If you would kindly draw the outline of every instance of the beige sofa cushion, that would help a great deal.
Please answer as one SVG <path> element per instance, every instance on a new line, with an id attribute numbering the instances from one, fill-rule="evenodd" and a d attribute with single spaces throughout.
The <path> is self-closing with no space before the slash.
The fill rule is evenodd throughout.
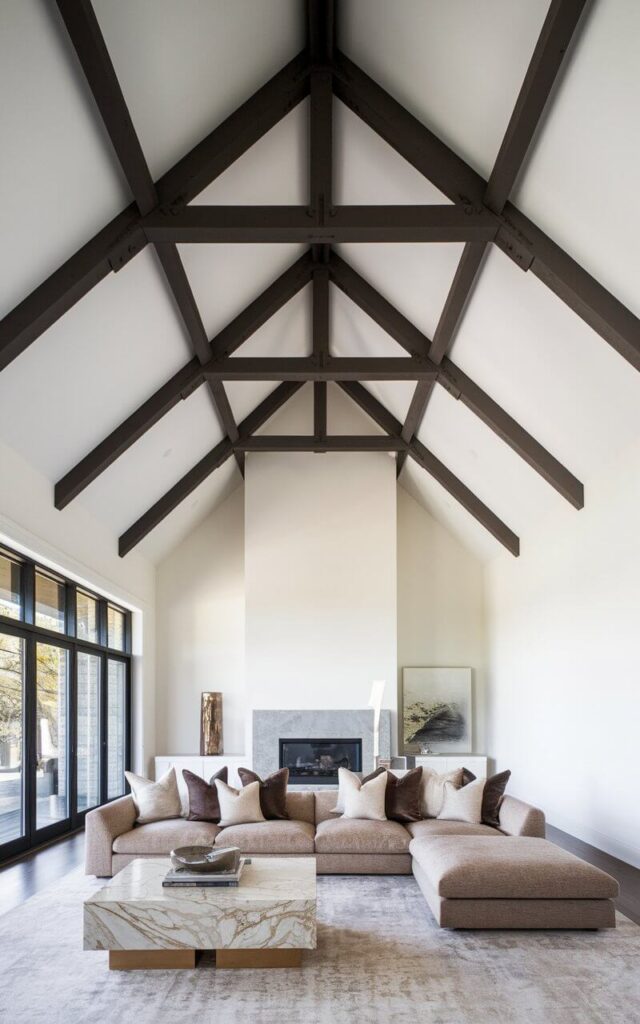
<path id="1" fill-rule="evenodd" d="M 315 803 L 315 821 L 317 825 L 324 820 L 336 820 L 336 814 L 333 810 L 336 806 L 338 795 L 338 790 L 334 788 L 329 788 L 326 790 L 317 791 L 314 793 Z"/>
<path id="2" fill-rule="evenodd" d="M 267 854 L 305 854 L 314 852 L 314 839 L 315 829 L 313 825 L 306 822 L 287 820 L 270 820 L 268 821 L 235 825 L 224 828 L 216 838 L 216 847 L 237 846 L 244 853 Z"/>
<path id="3" fill-rule="evenodd" d="M 473 824 L 457 820 L 428 819 L 413 823 L 407 823 L 405 827 L 413 838 L 454 835 L 476 835 L 502 837 L 502 833 L 494 828 L 483 824 Z"/>
<path id="4" fill-rule="evenodd" d="M 320 853 L 357 853 L 378 854 L 401 853 L 407 852 L 411 838 L 405 827 L 396 822 L 341 818 L 322 821 L 317 827 L 315 842 L 315 850 Z"/>
<path id="5" fill-rule="evenodd" d="M 426 876 L 430 886 L 440 897 L 458 899 L 608 899 L 617 897 L 619 889 L 616 879 L 542 838 L 504 836 L 498 843 L 486 836 L 468 836 L 421 838 L 411 840 L 410 851 Z"/>
<path id="6" fill-rule="evenodd" d="M 313 791 L 296 791 L 290 788 L 287 792 L 286 803 L 286 810 L 290 820 L 307 822 L 311 824 L 315 824 L 315 795 Z"/>
<path id="7" fill-rule="evenodd" d="M 177 818 L 141 825 L 116 837 L 113 842 L 113 852 L 123 854 L 144 854 L 167 855 L 176 847 L 188 845 L 196 845 L 213 846 L 216 836 L 220 831 L 220 827 L 210 822 L 190 821 L 181 818 Z"/>

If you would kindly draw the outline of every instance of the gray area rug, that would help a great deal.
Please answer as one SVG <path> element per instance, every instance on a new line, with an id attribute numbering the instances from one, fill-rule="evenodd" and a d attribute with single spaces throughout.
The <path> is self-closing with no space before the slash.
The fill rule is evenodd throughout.
<path id="1" fill-rule="evenodd" d="M 438 929 L 412 877 L 319 877 L 319 945 L 299 970 L 218 971 L 206 960 L 194 971 L 117 973 L 107 970 L 107 953 L 81 951 L 82 898 L 98 886 L 78 870 L 0 919 L 0 1021 L 10 1024 L 231 1024 L 364 1024 L 368 1022 L 395 1024 L 615 1024 L 640 1023 L 640 928 L 620 915 L 618 930 L 603 932 L 450 932 Z"/>

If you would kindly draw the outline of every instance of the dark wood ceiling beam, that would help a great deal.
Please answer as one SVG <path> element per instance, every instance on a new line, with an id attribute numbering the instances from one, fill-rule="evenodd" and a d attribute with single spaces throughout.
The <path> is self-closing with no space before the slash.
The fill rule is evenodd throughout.
<path id="1" fill-rule="evenodd" d="M 424 363 L 431 373 L 418 381 L 401 434 L 406 443 L 416 435 L 431 391 L 436 381 L 446 388 L 453 397 L 460 400 L 564 497 L 577 508 L 582 508 L 584 500 L 583 486 L 573 475 L 489 396 L 445 356 L 439 368 L 429 356 Z M 333 252 L 330 264 L 331 279 L 400 344 L 410 352 L 431 352 L 431 344 L 428 338 L 358 273 Z M 398 460 L 402 469 L 404 456 L 401 452 Z"/>
<path id="2" fill-rule="evenodd" d="M 412 380 L 433 378 L 437 372 L 427 361 L 409 357 L 388 358 L 372 357 L 329 357 L 321 364 L 313 357 L 269 357 L 261 358 L 236 356 L 207 364 L 202 368 L 205 375 L 216 380 L 281 380 L 310 381 L 353 380 Z"/>
<path id="3" fill-rule="evenodd" d="M 577 509 L 584 507 L 584 488 L 582 483 L 458 367 L 445 356 L 438 381 L 453 397 L 459 400 L 491 429 L 568 501 Z"/>
<path id="4" fill-rule="evenodd" d="M 408 454 L 428 473 L 504 546 L 515 556 L 519 555 L 519 537 L 431 452 L 415 438 L 407 446 Z M 343 382 L 340 386 L 382 429 L 392 436 L 401 440 L 402 424 L 365 388 L 359 383 Z"/>
<path id="5" fill-rule="evenodd" d="M 113 271 L 118 269 L 123 256 L 122 240 L 126 239 L 127 256 L 132 257 L 147 245 L 146 238 L 138 226 L 139 217 L 136 205 L 132 203 L 23 300 L 0 321 L 0 370 L 5 368 L 92 289 Z"/>
<path id="6" fill-rule="evenodd" d="M 335 435 L 322 438 L 314 436 L 276 436 L 260 435 L 237 442 L 236 449 L 245 452 L 315 452 L 319 453 L 332 452 L 394 452 L 405 449 L 405 445 L 401 438 L 397 437 L 369 435 Z"/>
<path id="7" fill-rule="evenodd" d="M 205 364 L 211 357 L 211 347 L 189 282 L 178 250 L 175 245 L 163 243 L 155 246 L 157 255 L 186 331 L 191 348 L 201 364 Z M 238 439 L 238 429 L 223 383 L 207 379 L 207 386 L 212 400 L 213 408 L 223 433 L 233 442 Z M 240 473 L 244 474 L 244 460 L 241 454 L 237 452 L 236 460 Z"/>
<path id="8" fill-rule="evenodd" d="M 417 119 L 343 54 L 337 50 L 334 61 L 334 93 L 453 202 L 477 210 L 483 208 L 494 217 L 497 230 L 495 242 L 523 271 L 529 269 L 636 369 L 640 369 L 640 320 L 511 203 L 507 202 L 502 213 L 498 215 L 482 206 L 488 183 Z"/>
<path id="9" fill-rule="evenodd" d="M 430 358 L 437 366 L 451 345 L 477 278 L 488 243 L 466 243 L 439 319 L 429 351 Z M 416 386 L 403 427 L 403 436 L 407 441 L 417 434 L 425 415 L 433 390 L 433 383 L 419 382 Z M 397 472 L 399 477 L 406 460 L 406 453 L 400 453 L 397 460 Z"/>
<path id="10" fill-rule="evenodd" d="M 157 205 L 158 199 L 154 183 L 141 147 L 101 31 L 90 0 L 56 0 L 58 8 L 117 157 L 141 214 L 146 215 Z"/>
<path id="11" fill-rule="evenodd" d="M 483 202 L 496 213 L 501 213 L 513 188 L 557 79 L 560 70 L 585 8 L 586 0 L 551 0 L 550 6 L 487 185 Z"/>
<path id="12" fill-rule="evenodd" d="M 205 379 L 199 359 L 194 358 L 179 371 L 55 484 L 54 502 L 56 509 L 63 509 L 153 426 L 183 399 L 187 398 Z"/>
<path id="13" fill-rule="evenodd" d="M 158 203 L 158 196 L 116 74 L 90 0 L 57 0 L 58 7 L 95 102 L 141 215 L 149 213 Z M 155 249 L 167 283 L 186 331 L 190 347 L 202 364 L 210 357 L 209 343 L 193 293 L 176 246 L 169 244 L 158 244 Z M 207 381 L 215 413 L 223 431 L 233 442 L 238 436 L 237 427 L 222 383 Z M 236 455 L 239 468 L 243 473 L 243 457 Z"/>
<path id="14" fill-rule="evenodd" d="M 524 161 L 585 4 L 585 0 L 552 0 L 484 195 L 484 203 L 497 214 L 501 213 Z M 478 277 L 488 243 L 466 243 L 437 325 L 429 355 L 434 363 L 439 364 L 451 347 Z M 417 433 L 427 410 L 433 387 L 419 382 L 416 388 L 403 430 L 403 436 L 407 439 Z M 398 457 L 398 472 L 402 470 L 405 454 Z"/>
<path id="15" fill-rule="evenodd" d="M 143 219 L 142 225 L 149 242 L 200 243 L 282 243 L 330 244 L 334 242 L 455 242 L 491 240 L 495 235 L 496 227 L 490 214 L 481 210 L 476 212 L 452 205 L 336 206 L 324 224 L 314 223 L 306 207 L 284 206 L 201 206 L 184 207 L 171 211 L 159 208 Z"/>
<path id="16" fill-rule="evenodd" d="M 114 218 L 0 321 L 0 371 L 11 362 L 112 271 L 117 271 L 146 246 L 147 240 L 140 228 L 140 217 L 136 204 L 132 203 Z M 160 202 L 168 206 L 188 203 L 298 104 L 309 93 L 308 54 L 304 52 L 298 55 L 155 183 Z"/>
<path id="17" fill-rule="evenodd" d="M 61 510 L 81 492 L 181 400 L 187 398 L 205 379 L 203 367 L 199 359 L 195 357 L 179 371 L 63 477 L 55 486 L 55 507 Z M 306 254 L 297 260 L 224 328 L 209 345 L 209 358 L 214 359 L 228 356 L 238 348 L 283 305 L 310 280 L 311 260 Z"/>
<path id="18" fill-rule="evenodd" d="M 312 262 L 309 253 L 304 253 L 223 329 L 219 333 L 211 343 L 211 359 L 218 359 L 230 356 L 251 336 L 311 280 Z"/>
<path id="19" fill-rule="evenodd" d="M 138 544 L 206 479 L 232 455 L 234 450 L 232 443 L 227 438 L 217 445 L 186 474 L 119 538 L 119 554 L 122 558 Z M 239 426 L 240 439 L 245 440 L 258 429 L 293 395 L 300 385 L 293 383 L 283 383 L 269 395 L 257 407 Z"/>
<path id="20" fill-rule="evenodd" d="M 336 253 L 332 250 L 329 263 L 330 278 L 335 285 L 376 322 L 402 347 L 412 355 L 419 357 L 426 357 L 430 349 L 430 340 L 373 287 L 369 282 Z"/>
<path id="21" fill-rule="evenodd" d="M 314 417 L 314 434 L 317 439 L 324 439 L 327 435 L 327 381 L 314 381 L 314 397 L 313 401 Z"/>

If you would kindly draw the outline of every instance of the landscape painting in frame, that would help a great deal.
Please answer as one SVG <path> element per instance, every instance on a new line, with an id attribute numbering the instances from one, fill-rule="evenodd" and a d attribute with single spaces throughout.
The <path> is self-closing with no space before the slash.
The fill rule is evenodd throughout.
<path id="1" fill-rule="evenodd" d="M 472 749 L 472 672 L 470 668 L 458 668 L 418 667 L 403 669 L 403 730 L 404 752 L 414 754 L 429 751 L 436 753 L 470 753 Z"/>

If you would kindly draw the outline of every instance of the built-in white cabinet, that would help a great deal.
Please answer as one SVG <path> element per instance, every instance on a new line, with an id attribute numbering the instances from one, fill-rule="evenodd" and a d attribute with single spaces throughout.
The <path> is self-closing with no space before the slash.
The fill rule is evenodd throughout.
<path id="1" fill-rule="evenodd" d="M 228 769 L 228 781 L 231 786 L 240 787 L 241 783 L 237 771 L 238 767 L 251 768 L 251 760 L 244 755 L 196 756 L 169 755 L 155 757 L 155 776 L 156 780 L 172 767 L 176 770 L 178 785 L 183 805 L 186 809 L 187 791 L 181 772 L 184 768 L 208 781 L 221 768 L 226 765 Z"/>
<path id="2" fill-rule="evenodd" d="M 431 769 L 441 773 L 449 772 L 459 768 L 465 767 L 478 778 L 487 778 L 487 757 L 480 755 L 420 755 L 416 757 L 416 765 Z"/>

